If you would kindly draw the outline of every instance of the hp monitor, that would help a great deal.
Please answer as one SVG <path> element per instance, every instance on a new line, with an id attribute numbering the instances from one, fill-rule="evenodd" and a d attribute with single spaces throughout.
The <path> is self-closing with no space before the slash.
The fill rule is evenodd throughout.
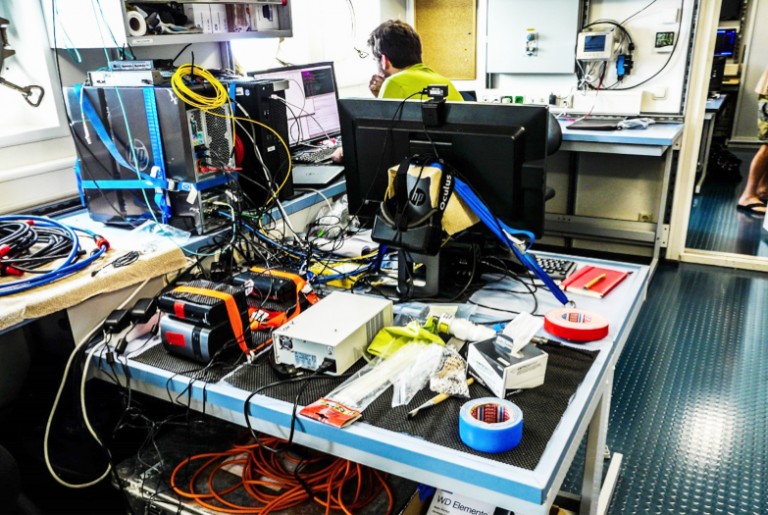
<path id="1" fill-rule="evenodd" d="M 546 187 L 544 163 L 553 135 L 559 136 L 559 127 L 545 106 L 459 102 L 446 102 L 443 123 L 438 126 L 425 127 L 422 117 L 422 101 L 343 99 L 339 101 L 346 181 L 350 212 L 365 218 L 373 217 L 384 198 L 388 182 L 388 169 L 398 164 L 407 156 L 436 154 L 457 171 L 459 176 L 473 188 L 493 214 L 511 227 L 532 232 L 537 238 L 543 234 Z"/>

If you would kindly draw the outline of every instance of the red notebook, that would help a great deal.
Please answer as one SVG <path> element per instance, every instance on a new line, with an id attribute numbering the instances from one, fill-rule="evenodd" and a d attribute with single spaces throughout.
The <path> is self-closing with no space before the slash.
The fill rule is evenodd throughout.
<path id="1" fill-rule="evenodd" d="M 623 281 L 630 272 L 610 269 L 588 265 L 586 265 L 564 280 L 561 285 L 565 291 L 576 294 L 601 298 L 606 295 L 622 281 Z"/>

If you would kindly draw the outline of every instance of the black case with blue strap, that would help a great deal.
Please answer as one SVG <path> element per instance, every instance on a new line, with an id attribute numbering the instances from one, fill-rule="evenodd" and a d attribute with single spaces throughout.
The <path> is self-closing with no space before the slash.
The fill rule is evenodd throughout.
<path id="1" fill-rule="evenodd" d="M 228 119 L 208 114 L 184 104 L 169 87 L 84 87 L 65 88 L 65 97 L 79 159 L 75 169 L 82 200 L 92 218 L 108 224 L 133 225 L 152 219 L 200 234 L 209 232 L 226 222 L 221 218 L 208 216 L 212 202 L 226 200 L 224 192 L 228 182 L 236 180 L 236 175 L 224 173 L 223 168 L 233 168 L 231 123 Z M 229 113 L 229 105 L 215 109 L 223 115 Z M 205 171 L 211 167 L 218 171 Z"/>

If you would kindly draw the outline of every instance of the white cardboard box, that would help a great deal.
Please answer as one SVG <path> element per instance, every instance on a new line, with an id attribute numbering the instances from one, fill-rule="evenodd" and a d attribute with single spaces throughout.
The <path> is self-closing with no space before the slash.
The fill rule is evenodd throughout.
<path id="1" fill-rule="evenodd" d="M 544 383 L 548 358 L 548 354 L 534 345 L 528 345 L 523 348 L 519 357 L 514 357 L 491 339 L 471 344 L 468 349 L 467 361 L 470 373 L 475 377 L 498 397 L 504 398 L 509 390 L 532 388 L 539 386 Z"/>
<path id="2" fill-rule="evenodd" d="M 251 17 L 251 31 L 261 31 L 276 30 L 280 28 L 277 7 L 265 4 L 251 4 L 249 6 Z"/>
<path id="3" fill-rule="evenodd" d="M 229 29 L 227 17 L 227 9 L 226 5 L 220 4 L 210 4 L 210 13 L 213 33 L 224 33 L 229 32 Z"/>
<path id="4" fill-rule="evenodd" d="M 207 4 L 184 4 L 184 12 L 191 23 L 200 28 L 201 28 L 203 33 L 213 33 L 213 28 L 212 23 L 210 6 Z"/>

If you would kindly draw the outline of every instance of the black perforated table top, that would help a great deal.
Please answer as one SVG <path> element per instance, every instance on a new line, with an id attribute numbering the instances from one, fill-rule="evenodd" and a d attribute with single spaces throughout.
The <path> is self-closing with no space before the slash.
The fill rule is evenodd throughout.
<path id="1" fill-rule="evenodd" d="M 408 405 L 391 409 L 391 387 L 367 408 L 358 424 L 369 424 L 399 433 L 404 433 L 448 448 L 490 458 L 498 462 L 530 470 L 535 469 L 572 396 L 585 376 L 597 354 L 568 348 L 544 348 L 549 355 L 545 382 L 542 386 L 517 393 L 509 399 L 520 407 L 524 415 L 523 437 L 519 446 L 510 451 L 491 455 L 473 450 L 460 441 L 458 430 L 459 409 L 467 399 L 453 398 L 420 413 L 411 420 L 406 417 L 406 413 L 435 395 L 425 388 Z M 166 354 L 161 345 L 155 345 L 133 359 L 137 361 L 199 381 L 218 382 L 223 380 L 235 387 L 247 392 L 268 384 L 278 382 L 281 378 L 265 359 L 253 364 L 225 362 L 208 368 Z M 299 405 L 306 405 L 328 393 L 342 382 L 345 378 L 330 378 L 322 381 L 313 381 L 306 386 L 299 400 Z M 259 393 L 291 404 L 304 386 L 303 381 L 278 385 Z M 476 383 L 469 388 L 472 399 L 492 395 L 485 387 Z M 352 371 L 364 366 L 361 361 Z"/>

